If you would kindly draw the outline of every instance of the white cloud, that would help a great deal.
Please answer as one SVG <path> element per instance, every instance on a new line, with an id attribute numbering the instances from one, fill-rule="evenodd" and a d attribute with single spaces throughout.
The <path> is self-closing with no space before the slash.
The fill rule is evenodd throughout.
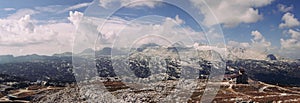
<path id="1" fill-rule="evenodd" d="M 154 42 L 157 43 L 167 43 L 165 42 L 173 43 L 181 41 L 186 45 L 192 45 L 196 41 L 206 40 L 204 33 L 200 32 L 197 32 L 192 29 L 188 27 L 184 27 L 180 26 L 185 22 L 178 16 L 172 17 L 174 18 L 168 17 L 163 17 L 153 20 L 156 22 L 144 21 L 131 21 L 125 20 L 121 18 L 115 17 L 108 19 L 107 21 L 103 18 L 84 17 L 83 21 L 80 24 L 79 28 L 79 32 L 76 37 L 80 41 L 86 41 L 77 44 L 81 46 L 75 46 L 77 52 L 90 47 L 91 49 L 95 45 L 95 41 L 99 34 L 99 38 L 97 46 L 102 46 L 97 48 L 107 47 L 112 47 L 112 45 L 117 48 L 129 48 L 130 46 L 142 43 Z M 107 22 L 103 26 L 101 24 Z"/>
<path id="2" fill-rule="evenodd" d="M 182 27 L 181 29 L 181 24 L 183 24 L 185 22 L 181 19 L 180 19 L 178 15 L 173 18 L 167 17 L 162 20 L 161 23 L 148 24 L 138 23 L 140 22 L 135 22 L 134 25 L 125 25 L 128 30 L 129 31 L 124 31 L 124 36 L 132 36 L 130 35 L 142 36 L 148 34 L 162 35 L 163 36 L 169 40 L 173 42 L 181 41 L 185 41 L 186 42 L 189 38 L 187 37 L 192 36 L 198 36 L 197 40 L 198 39 L 204 39 L 204 37 L 203 33 L 197 32 L 194 31 L 194 30 L 187 27 Z M 192 38 L 195 39 L 197 38 Z M 142 31 L 142 35 L 141 33 Z"/>
<path id="3" fill-rule="evenodd" d="M 92 6 L 92 2 L 87 2 L 85 3 L 81 3 L 74 5 L 70 6 L 60 5 L 52 5 L 40 7 L 35 7 L 33 8 L 37 11 L 39 11 L 43 13 L 48 13 L 46 12 L 50 13 L 54 13 L 58 14 L 67 12 L 78 9 L 90 6 L 91 4 Z"/>
<path id="4" fill-rule="evenodd" d="M 299 43 L 300 39 L 300 32 L 298 31 L 297 31 L 290 29 L 287 33 L 291 35 L 290 38 L 285 40 L 286 39 L 281 39 L 280 42 L 281 40 L 281 45 L 283 49 L 293 49 L 297 50 L 294 48 L 300 49 L 300 41 Z"/>
<path id="5" fill-rule="evenodd" d="M 159 2 L 155 2 L 157 1 L 163 1 L 161 0 L 157 0 L 155 1 L 151 0 L 99 0 L 99 2 L 100 4 L 98 5 L 104 8 L 107 8 L 111 6 L 114 3 L 118 4 L 118 3 L 122 4 L 119 6 L 124 6 L 134 8 L 132 7 L 145 6 L 152 8 L 154 8 L 157 4 Z"/>
<path id="6" fill-rule="evenodd" d="M 282 21 L 285 21 L 278 26 L 281 28 L 289 28 L 293 27 L 298 26 L 300 25 L 300 23 L 297 18 L 294 17 L 294 14 L 287 12 L 289 13 L 284 14 L 282 18 Z"/>
<path id="7" fill-rule="evenodd" d="M 253 23 L 263 19 L 263 15 L 259 13 L 258 9 L 254 9 L 256 8 L 265 6 L 272 3 L 271 2 L 274 0 L 220 0 L 190 0 L 194 5 L 195 7 L 199 8 L 199 9 L 204 16 L 204 21 L 203 21 L 205 25 L 210 26 L 218 24 L 224 24 L 225 27 L 232 27 L 236 26 L 241 23 Z M 219 21 L 215 21 L 215 16 L 218 20 Z M 206 7 L 208 6 L 209 8 Z"/>
<path id="8" fill-rule="evenodd" d="M 42 26 L 36 26 L 32 21 L 30 17 L 30 15 L 25 15 L 25 16 L 21 18 L 16 20 L 8 19 L 0 19 L 0 30 L 2 34 L 1 35 L 1 43 L 0 45 L 5 46 L 21 46 L 29 44 L 34 44 L 43 42 L 51 40 L 56 34 L 56 33 L 50 30 L 47 30 L 47 28 L 43 28 Z"/>
<path id="9" fill-rule="evenodd" d="M 34 54 L 47 55 L 51 55 L 55 53 L 60 53 L 68 51 L 72 51 L 73 34 L 75 30 L 75 28 L 72 24 L 68 23 L 55 23 L 57 24 L 38 25 L 40 26 L 39 30 L 35 33 L 23 35 L 22 33 L 13 35 L 15 36 L 1 37 L 2 40 L 4 38 L 11 41 L 9 42 L 12 44 L 6 46 L 0 45 L 0 50 L 1 48 L 0 55 L 12 54 L 16 56 L 23 55 Z M 53 31 L 54 35 L 46 32 Z M 5 43 L 1 41 L 1 43 L 0 44 Z M 32 40 L 36 40 L 32 42 L 31 43 Z"/>
<path id="10" fill-rule="evenodd" d="M 249 48 L 250 46 L 250 44 L 246 42 L 242 42 L 242 43 L 234 41 L 230 41 L 229 40 L 228 45 L 232 47 L 243 48 Z"/>
<path id="11" fill-rule="evenodd" d="M 80 22 L 83 17 L 83 13 L 76 11 L 74 12 L 70 11 L 69 14 L 68 20 L 72 22 L 74 26 L 75 24 L 76 27 L 77 28 Z"/>
<path id="12" fill-rule="evenodd" d="M 289 29 L 287 33 L 291 35 L 290 38 L 286 39 L 280 39 L 281 47 L 281 48 L 280 52 L 284 55 L 291 58 L 299 59 L 300 57 L 300 51 L 299 53 L 300 47 L 300 31 L 296 31 L 291 29 Z"/>
<path id="13" fill-rule="evenodd" d="M 6 18 L 8 19 L 19 19 L 25 16 L 26 15 L 32 15 L 38 13 L 37 11 L 30 9 L 20 9 L 18 10 L 17 11 L 17 12 L 13 14 L 11 14 L 11 15 Z"/>
<path id="14" fill-rule="evenodd" d="M 250 40 L 253 42 L 249 43 L 247 42 L 243 42 L 229 41 L 228 44 L 228 48 L 232 48 L 228 50 L 233 53 L 230 53 L 238 57 L 246 59 L 265 59 L 267 53 L 274 49 L 275 48 L 271 47 L 271 42 L 265 40 L 264 36 L 258 31 L 252 31 L 251 34 L 253 37 L 254 38 Z"/>
<path id="15" fill-rule="evenodd" d="M 262 34 L 258 31 L 252 31 L 251 34 L 253 37 L 251 45 L 253 50 L 262 52 L 266 52 L 270 50 L 271 48 L 271 42 L 266 41 Z"/>
<path id="16" fill-rule="evenodd" d="M 10 17 L 0 19 L 0 33 L 1 31 L 0 40 L 0 50 L 1 48 L 0 54 L 6 54 L 23 55 L 36 53 L 39 54 L 51 55 L 54 53 L 61 52 L 72 51 L 72 42 L 74 38 L 73 34 L 78 26 L 79 30 L 79 34 L 75 35 L 76 39 L 83 40 L 77 46 L 82 50 L 88 48 L 92 48 L 95 46 L 95 42 L 100 32 L 100 43 L 104 44 L 103 46 L 111 46 L 116 38 L 122 38 L 119 43 L 121 48 L 124 45 L 129 45 L 128 41 L 133 42 L 142 38 L 147 34 L 152 35 L 162 35 L 157 38 L 145 37 L 143 41 L 146 42 L 156 42 L 161 43 L 158 41 L 171 41 L 172 43 L 181 41 L 185 41 L 184 44 L 189 45 L 194 43 L 191 39 L 205 40 L 205 35 L 201 32 L 197 32 L 192 29 L 188 27 L 180 27 L 186 22 L 181 19 L 179 15 L 172 17 L 162 17 L 158 19 L 152 20 L 157 22 L 151 23 L 147 23 L 140 21 L 130 21 L 122 19 L 123 18 L 114 17 L 108 20 L 104 18 L 87 17 L 83 17 L 83 13 L 75 11 L 76 12 L 69 12 L 69 17 L 67 18 L 72 23 L 58 22 L 47 22 L 39 23 L 42 21 L 32 19 L 30 14 L 35 14 L 37 11 L 27 9 L 22 11 L 24 12 L 19 11 L 15 14 Z M 106 20 L 106 23 L 102 29 L 101 26 Z M 25 12 L 29 12 L 29 15 L 25 15 Z M 79 29 L 84 29 L 82 31 Z"/>
<path id="17" fill-rule="evenodd" d="M 17 9 L 13 8 L 5 8 L 2 10 L 7 11 L 13 11 Z"/>
<path id="18" fill-rule="evenodd" d="M 155 1 L 151 0 L 121 0 L 122 6 L 133 7 L 143 6 L 147 6 L 151 8 L 153 8 L 159 3 L 157 1 L 161 1 L 163 0 L 157 0 Z"/>
<path id="19" fill-rule="evenodd" d="M 298 31 L 296 31 L 291 29 L 287 32 L 290 34 L 291 34 L 291 38 L 295 39 L 300 40 L 300 32 Z"/>
<path id="20" fill-rule="evenodd" d="M 34 7 L 35 10 L 45 13 L 50 12 L 51 13 L 55 13 L 60 11 L 65 8 L 63 7 L 65 6 L 59 5 L 50 5 L 50 6 L 36 7 Z"/>
<path id="21" fill-rule="evenodd" d="M 253 36 L 254 36 L 253 40 L 257 41 L 261 40 L 265 39 L 264 38 L 260 32 L 256 31 L 252 31 L 251 34 Z"/>
<path id="22" fill-rule="evenodd" d="M 241 4 L 245 4 L 245 2 L 250 3 L 250 5 L 252 5 L 254 7 L 260 7 L 265 6 L 270 4 L 275 0 L 248 0 L 244 1 L 239 1 L 244 3 Z M 237 1 L 239 0 L 235 0 Z M 247 3 L 247 5 L 248 5 L 248 4 Z"/>
<path id="23" fill-rule="evenodd" d="M 289 6 L 289 7 L 285 5 L 281 4 L 278 4 L 277 7 L 280 12 L 287 12 L 293 10 L 294 6 L 293 8 L 293 5 Z"/>
<path id="24" fill-rule="evenodd" d="M 68 11 L 77 9 L 89 6 L 93 3 L 92 2 L 90 3 L 82 3 L 71 6 L 67 8 L 66 8 L 62 11 L 60 12 L 67 12 Z"/>
<path id="25" fill-rule="evenodd" d="M 18 11 L 13 17 L 9 17 L 2 19 L 0 19 L 0 33 L 1 31 L 0 40 L 0 50 L 1 48 L 0 54 L 8 54 L 19 55 L 34 54 L 34 53 L 47 55 L 51 55 L 54 53 L 62 52 L 71 51 L 72 49 L 73 34 L 75 30 L 75 26 L 73 24 L 69 23 L 58 23 L 60 22 L 44 24 L 39 24 L 40 20 L 35 20 L 31 18 L 31 15 L 23 15 L 22 17 L 18 18 L 20 15 L 25 13 L 23 12 Z"/>
<path id="26" fill-rule="evenodd" d="M 179 15 L 176 15 L 175 20 L 177 24 L 183 24 L 185 22 L 183 20 L 179 18 Z"/>
<path id="27" fill-rule="evenodd" d="M 99 6 L 105 8 L 107 8 L 109 4 L 117 0 L 99 0 Z"/>

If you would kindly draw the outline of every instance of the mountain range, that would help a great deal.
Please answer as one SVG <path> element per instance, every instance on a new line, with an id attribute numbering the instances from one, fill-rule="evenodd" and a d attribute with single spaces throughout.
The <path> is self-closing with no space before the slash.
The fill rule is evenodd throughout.
<path id="1" fill-rule="evenodd" d="M 77 54 L 73 54 L 70 52 L 59 54 L 55 54 L 51 56 L 35 55 L 37 54 L 16 57 L 9 55 L 0 56 L 0 74 L 5 74 L 28 79 L 28 80 L 33 81 L 40 79 L 47 80 L 75 81 L 72 63 L 72 57 L 78 58 L 82 60 L 87 59 L 91 59 L 96 60 L 96 64 L 99 77 L 112 77 L 117 75 L 118 71 L 113 68 L 114 66 L 136 66 L 124 71 L 129 73 L 132 71 L 136 72 L 139 77 L 146 78 L 153 78 L 149 75 L 166 75 L 164 74 L 156 74 L 154 73 L 165 72 L 169 77 L 164 76 L 161 78 L 173 78 L 179 77 L 178 73 L 181 71 L 192 70 L 197 72 L 202 70 L 209 72 L 211 69 L 204 69 L 211 66 L 209 58 L 213 54 L 221 56 L 213 50 L 198 50 L 199 57 L 195 57 L 195 51 L 191 50 L 193 48 L 183 46 L 179 43 L 170 47 L 165 47 L 152 43 L 154 44 L 144 45 L 142 46 L 143 50 L 134 49 L 137 51 L 132 51 L 133 55 L 128 55 L 132 57 L 130 65 L 124 63 L 125 57 L 114 55 L 115 59 L 109 57 L 113 53 L 118 54 L 116 53 L 122 54 L 124 50 L 106 47 L 98 51 L 91 49 L 87 49 L 82 52 Z M 249 75 L 250 78 L 268 83 L 282 85 L 300 86 L 299 78 L 300 66 L 299 60 L 284 60 L 279 58 L 272 54 L 265 55 L 263 54 L 257 54 L 258 59 L 253 58 L 253 55 L 247 56 L 248 50 L 235 48 L 229 50 L 228 57 L 230 58 L 220 57 L 226 64 L 227 74 L 231 70 L 227 68 L 233 68 L 232 72 L 236 72 L 240 67 L 244 67 Z M 152 68 L 154 68 L 161 71 L 153 71 Z M 95 55 L 95 59 L 88 56 Z M 168 57 L 172 61 L 166 61 Z M 180 47 L 180 49 L 176 49 L 176 47 Z M 60 75 L 53 75 L 58 74 Z"/>

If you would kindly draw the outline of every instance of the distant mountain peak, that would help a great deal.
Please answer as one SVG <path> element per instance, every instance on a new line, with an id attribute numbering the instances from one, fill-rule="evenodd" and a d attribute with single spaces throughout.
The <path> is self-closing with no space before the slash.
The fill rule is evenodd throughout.
<path id="1" fill-rule="evenodd" d="M 178 42 L 177 42 L 171 45 L 174 47 L 186 47 L 184 43 L 180 41 Z"/>
<path id="2" fill-rule="evenodd" d="M 81 55 L 90 55 L 95 54 L 95 50 L 91 48 L 88 48 L 84 50 L 80 53 L 78 54 Z"/>
<path id="3" fill-rule="evenodd" d="M 267 57 L 268 60 L 277 60 L 277 57 L 273 54 L 268 54 Z"/>
<path id="4" fill-rule="evenodd" d="M 57 54 L 53 54 L 52 56 L 60 57 L 71 56 L 74 54 L 71 52 L 63 52 L 65 53 Z"/>
<path id="5" fill-rule="evenodd" d="M 148 44 L 144 44 L 139 47 L 141 48 L 154 47 L 159 47 L 161 46 L 155 43 L 146 43 Z"/>

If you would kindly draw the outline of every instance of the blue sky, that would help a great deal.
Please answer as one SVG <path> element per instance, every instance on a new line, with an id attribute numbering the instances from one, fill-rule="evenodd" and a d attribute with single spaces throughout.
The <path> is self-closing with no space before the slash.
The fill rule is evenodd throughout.
<path id="1" fill-rule="evenodd" d="M 48 55 L 52 53 L 70 51 L 72 50 L 71 44 L 65 45 L 62 39 L 63 37 L 71 39 L 74 32 L 78 26 L 76 16 L 80 17 L 82 13 L 86 16 L 95 16 L 99 18 L 106 19 L 102 14 L 109 14 L 108 11 L 123 5 L 127 2 L 131 2 L 136 0 L 122 0 L 124 1 L 114 0 L 109 1 L 101 0 L 96 0 L 93 4 L 91 0 L 20 0 L 2 0 L 0 3 L 0 28 L 1 33 L 0 40 L 1 42 L 0 49 L 6 49 L 0 52 L 1 55 L 11 54 L 16 55 L 34 54 L 35 53 Z M 258 50 L 262 48 L 268 48 L 268 53 L 274 53 L 282 56 L 300 58 L 299 53 L 296 51 L 300 50 L 300 46 L 298 34 L 300 35 L 300 24 L 296 23 L 300 21 L 300 6 L 300 0 L 247 0 L 238 2 L 235 0 L 224 1 L 212 0 L 206 0 L 206 3 L 219 21 L 218 24 L 211 20 L 212 16 L 201 0 L 189 0 L 187 1 L 177 1 L 184 3 L 181 5 L 189 6 L 195 10 L 193 12 L 203 14 L 199 17 L 203 21 L 203 25 L 208 27 L 216 25 L 221 25 L 227 46 L 240 46 L 244 48 L 250 48 L 254 50 Z M 141 17 L 149 15 L 157 15 L 162 17 L 171 18 L 183 28 L 188 29 L 193 29 L 188 32 L 198 33 L 202 31 L 201 28 L 190 15 L 183 10 L 173 5 L 169 5 L 162 3 L 153 3 L 147 2 L 138 4 L 120 9 L 114 16 L 125 21 L 129 21 Z M 16 26 L 21 19 L 26 23 L 24 27 Z M 40 49 L 39 46 L 50 45 L 49 48 L 44 48 Z M 160 18 L 162 23 L 164 22 L 165 18 Z M 58 49 L 53 51 L 49 50 L 54 48 Z M 160 1 L 171 1 L 169 0 L 157 0 Z M 72 18 L 70 20 L 71 14 L 74 14 Z M 37 32 L 45 30 L 47 32 Z M 43 42 L 42 40 L 47 41 L 47 43 Z M 293 22 L 285 22 L 289 20 Z M 34 50 L 30 50 L 33 48 L 37 48 Z M 259 46 L 260 43 L 264 46 Z M 284 15 L 286 19 L 283 20 Z M 104 31 L 108 33 L 110 31 Z"/>
<path id="2" fill-rule="evenodd" d="M 9 15 L 14 13 L 18 10 L 24 9 L 28 8 L 27 9 L 39 10 L 39 8 L 44 7 L 49 7 L 54 6 L 50 9 L 59 9 L 61 10 L 74 5 L 83 3 L 92 2 L 92 0 L 12 0 L 6 1 L 8 0 L 3 0 L 1 1 L 0 2 L 0 9 L 1 7 L 0 13 L 0 17 L 3 18 L 4 18 Z M 49 13 L 45 12 L 43 13 L 35 15 L 31 15 L 36 18 L 35 19 L 48 20 L 52 18 L 62 19 L 67 17 L 68 16 L 68 12 L 61 13 L 55 14 L 57 13 Z M 84 11 L 86 7 L 82 7 L 74 10 L 80 11 Z M 4 11 L 6 10 L 2 10 L 6 8 L 12 8 L 16 10 Z"/>
<path id="3" fill-rule="evenodd" d="M 300 1 L 298 0 L 278 0 L 273 2 L 269 5 L 264 7 L 258 8 L 260 11 L 264 16 L 263 20 L 253 23 L 246 24 L 242 24 L 234 28 L 223 28 L 224 32 L 224 33 L 228 39 L 232 40 L 241 41 L 250 41 L 251 35 L 250 36 L 251 31 L 256 30 L 257 30 L 264 34 L 265 38 L 266 38 L 272 42 L 275 46 L 280 46 L 280 41 L 279 43 L 280 38 L 285 37 L 282 32 L 288 29 L 281 29 L 277 26 L 282 22 L 281 20 L 282 16 L 286 13 L 278 11 L 278 7 L 277 9 L 278 4 L 282 4 L 288 6 L 289 6 L 293 5 L 293 9 L 290 11 L 288 11 L 292 13 L 297 17 L 295 18 L 300 18 L 300 11 L 299 13 L 300 8 L 299 6 L 295 6 L 300 4 Z M 294 28 L 300 28 L 298 27 L 300 26 L 296 27 Z M 231 35 L 226 35 L 226 34 L 230 34 Z M 242 38 L 245 37 L 246 35 L 246 38 Z"/>

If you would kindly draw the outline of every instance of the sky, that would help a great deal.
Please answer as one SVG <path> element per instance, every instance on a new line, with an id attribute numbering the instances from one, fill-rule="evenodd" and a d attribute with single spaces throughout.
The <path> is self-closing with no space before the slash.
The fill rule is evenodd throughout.
<path id="1" fill-rule="evenodd" d="M 176 42 L 180 42 L 187 45 L 204 44 L 210 44 L 215 45 L 224 44 L 230 48 L 243 48 L 260 53 L 272 53 L 284 57 L 298 59 L 300 58 L 300 41 L 300 13 L 299 0 L 201 0 L 184 0 L 180 1 L 168 0 L 90 0 L 12 0 L 1 0 L 0 5 L 0 55 L 16 55 L 14 56 L 33 54 L 49 55 L 72 51 L 79 52 L 87 48 L 99 48 L 107 46 L 116 47 L 131 47 L 150 42 L 154 42 L 168 45 Z"/>

